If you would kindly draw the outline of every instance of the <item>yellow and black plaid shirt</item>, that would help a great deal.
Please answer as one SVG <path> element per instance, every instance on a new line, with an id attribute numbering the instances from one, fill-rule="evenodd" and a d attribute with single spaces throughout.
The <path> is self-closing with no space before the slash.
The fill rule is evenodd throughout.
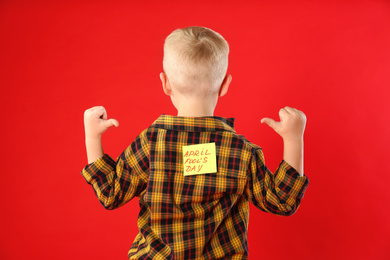
<path id="1" fill-rule="evenodd" d="M 92 185 L 99 200 L 107 209 L 114 209 L 123 205 L 136 196 L 139 197 L 140 210 L 138 220 L 139 231 L 128 253 L 130 259 L 248 259 L 247 233 L 249 214 L 249 202 L 264 211 L 280 215 L 292 215 L 297 209 L 309 182 L 307 177 L 301 177 L 293 168 L 283 161 L 273 175 L 265 165 L 261 148 L 249 142 L 242 136 L 236 134 L 233 126 L 234 120 L 217 117 L 192 118 L 161 115 L 150 127 L 143 131 L 125 151 L 118 157 L 117 161 L 106 155 L 84 168 L 82 174 L 88 183 Z M 216 144 L 217 164 L 217 173 L 183 176 L 183 156 L 182 147 L 186 145 L 212 143 Z"/>

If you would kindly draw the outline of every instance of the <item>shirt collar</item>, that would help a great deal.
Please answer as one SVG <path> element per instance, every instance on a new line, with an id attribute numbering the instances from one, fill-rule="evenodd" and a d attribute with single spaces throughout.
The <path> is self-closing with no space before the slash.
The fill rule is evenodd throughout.
<path id="1" fill-rule="evenodd" d="M 167 115 L 162 114 L 152 125 L 152 127 L 160 128 L 179 131 L 198 132 L 205 132 L 226 131 L 235 132 L 234 127 L 234 118 L 226 118 L 214 116 L 206 117 L 183 117 Z"/>

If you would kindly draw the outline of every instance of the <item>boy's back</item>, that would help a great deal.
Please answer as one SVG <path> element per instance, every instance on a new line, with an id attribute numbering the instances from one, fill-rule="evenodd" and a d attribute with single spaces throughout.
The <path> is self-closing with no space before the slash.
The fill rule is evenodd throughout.
<path id="1" fill-rule="evenodd" d="M 143 131 L 125 151 L 115 161 L 107 155 L 99 154 L 98 158 L 88 159 L 92 162 L 81 173 L 93 187 L 101 203 L 110 210 L 122 206 L 135 196 L 139 197 L 140 211 L 138 219 L 139 232 L 128 253 L 130 259 L 248 259 L 247 231 L 249 218 L 249 201 L 262 210 L 281 215 L 292 215 L 298 207 L 308 184 L 308 179 L 298 172 L 284 160 L 274 175 L 265 167 L 262 151 L 258 146 L 252 144 L 235 132 L 233 124 L 235 120 L 207 115 L 199 117 L 161 115 L 150 127 Z M 198 174 L 196 167 L 192 175 L 185 175 L 186 167 L 191 167 L 191 160 L 186 159 L 185 148 L 199 144 L 215 144 L 215 154 L 203 149 L 196 159 L 205 162 L 215 157 L 217 170 Z M 89 146 L 89 119 L 103 116 L 103 123 L 118 125 L 113 121 L 109 122 L 103 108 L 97 107 L 86 114 L 87 151 Z"/>
<path id="2" fill-rule="evenodd" d="M 283 162 L 274 177 L 265 166 L 261 149 L 236 134 L 233 127 L 233 120 L 216 117 L 192 118 L 162 115 L 151 126 L 140 134 L 135 140 L 120 156 L 117 163 L 106 155 L 94 165 L 86 168 L 82 173 L 90 183 L 95 185 L 95 190 L 100 201 L 106 208 L 113 209 L 126 203 L 135 196 L 139 196 L 140 210 L 138 224 L 139 232 L 129 252 L 130 259 L 154 258 L 159 259 L 232 259 L 246 259 L 248 255 L 247 232 L 249 216 L 248 200 L 263 210 L 282 215 L 289 215 L 295 212 L 303 195 L 307 181 L 306 177 L 300 177 L 296 171 Z M 183 146 L 206 143 L 215 143 L 216 149 L 218 173 L 183 176 Z M 109 183 L 111 178 L 100 178 L 111 171 L 113 183 Z"/>

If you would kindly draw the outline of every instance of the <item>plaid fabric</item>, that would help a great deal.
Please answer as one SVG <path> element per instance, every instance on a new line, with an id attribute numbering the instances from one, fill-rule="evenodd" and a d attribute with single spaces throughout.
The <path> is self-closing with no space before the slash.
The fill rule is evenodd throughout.
<path id="1" fill-rule="evenodd" d="M 264 211 L 280 215 L 292 215 L 297 209 L 309 182 L 307 177 L 302 177 L 290 166 L 284 160 L 273 175 L 265 165 L 261 148 L 249 142 L 242 136 L 237 135 L 233 127 L 234 119 L 215 117 L 191 118 L 161 115 L 150 127 L 143 131 L 125 151 L 118 157 L 117 161 L 106 155 L 84 168 L 82 174 L 93 187 L 100 202 L 108 209 L 114 209 L 123 205 L 137 195 L 139 199 L 140 210 L 138 220 L 139 231 L 128 253 L 129 259 L 248 259 L 247 233 L 249 216 L 249 202 Z M 186 145 L 208 143 L 216 143 L 217 163 L 218 173 L 183 176 L 182 146 Z"/>

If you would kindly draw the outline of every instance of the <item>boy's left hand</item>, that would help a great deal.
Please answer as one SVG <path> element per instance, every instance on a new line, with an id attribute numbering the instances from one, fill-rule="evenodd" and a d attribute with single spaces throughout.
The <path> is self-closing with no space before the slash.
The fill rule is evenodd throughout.
<path id="1" fill-rule="evenodd" d="M 283 157 L 284 161 L 290 165 L 298 172 L 300 176 L 304 176 L 303 153 L 303 137 L 305 129 L 306 123 L 306 117 L 304 113 L 294 108 L 288 107 L 280 109 L 279 114 L 280 118 L 279 122 L 269 118 L 263 118 L 260 122 L 265 123 L 275 130 L 283 139 L 284 143 L 284 148 Z"/>
<path id="2" fill-rule="evenodd" d="M 286 106 L 285 108 L 280 109 L 279 113 L 280 121 L 278 122 L 272 119 L 268 118 L 263 118 L 260 123 L 265 123 L 268 125 L 283 138 L 284 141 L 302 140 L 304 132 L 306 123 L 306 118 L 305 114 L 301 111 L 297 109 Z"/>

